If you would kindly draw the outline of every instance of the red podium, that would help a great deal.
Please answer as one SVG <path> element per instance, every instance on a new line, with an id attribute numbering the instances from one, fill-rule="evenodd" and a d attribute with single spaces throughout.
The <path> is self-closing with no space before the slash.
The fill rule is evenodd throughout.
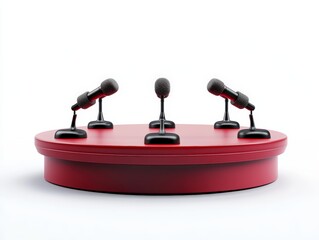
<path id="1" fill-rule="evenodd" d="M 35 144 L 38 152 L 44 156 L 45 161 L 44 176 L 47 181 L 59 185 L 72 188 L 95 191 L 120 193 L 143 194 L 182 194 L 218 192 L 251 188 L 271 183 L 277 179 L 277 156 L 285 151 L 287 143 L 287 137 L 280 132 L 270 131 L 272 139 L 237 139 L 238 129 L 215 129 L 210 125 L 191 125 L 177 124 L 175 129 L 167 129 L 167 132 L 177 133 L 180 137 L 180 145 L 144 145 L 144 136 L 151 132 L 157 132 L 157 129 L 149 129 L 147 124 L 140 124 L 136 125 L 114 125 L 114 129 L 91 129 L 83 128 L 87 133 L 87 139 L 54 139 L 54 131 L 43 132 L 35 136 Z"/>

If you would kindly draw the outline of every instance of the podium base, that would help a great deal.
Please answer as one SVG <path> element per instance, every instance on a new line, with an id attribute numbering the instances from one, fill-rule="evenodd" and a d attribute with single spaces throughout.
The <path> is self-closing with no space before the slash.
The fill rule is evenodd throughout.
<path id="1" fill-rule="evenodd" d="M 185 194 L 219 192 L 251 188 L 271 183 L 277 179 L 277 157 L 284 152 L 287 144 L 287 136 L 279 132 L 269 130 L 272 139 L 237 139 L 238 129 L 213 129 L 211 125 L 178 124 L 175 129 L 167 129 L 166 134 L 177 134 L 180 138 L 180 144 L 145 144 L 144 139 L 147 134 L 154 133 L 155 137 L 146 138 L 152 140 L 159 136 L 156 129 L 150 131 L 148 124 L 128 124 L 126 125 L 116 125 L 113 130 L 97 130 L 78 127 L 87 132 L 87 138 L 77 139 L 55 139 L 56 130 L 47 131 L 39 134 L 35 137 L 35 144 L 39 153 L 43 155 L 45 160 L 44 171 L 44 176 L 47 181 L 61 186 L 85 190 L 131 194 Z"/>

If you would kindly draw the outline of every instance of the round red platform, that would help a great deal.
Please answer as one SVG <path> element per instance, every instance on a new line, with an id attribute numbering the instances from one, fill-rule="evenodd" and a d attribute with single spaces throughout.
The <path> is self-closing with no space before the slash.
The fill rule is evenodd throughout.
<path id="1" fill-rule="evenodd" d="M 176 125 L 176 129 L 167 129 L 167 132 L 176 132 L 180 137 L 180 145 L 144 145 L 144 137 L 147 133 L 158 131 L 149 129 L 147 125 L 115 125 L 113 129 L 93 129 L 81 128 L 87 131 L 87 139 L 54 139 L 55 130 L 41 133 L 34 138 L 37 151 L 45 156 L 45 165 L 44 176 L 47 181 L 62 186 L 86 190 L 121 193 L 156 194 L 179 194 L 217 192 L 244 189 L 264 185 L 277 180 L 277 156 L 284 152 L 287 142 L 287 138 L 284 134 L 271 130 L 271 139 L 237 139 L 237 129 L 215 129 L 210 125 Z"/>

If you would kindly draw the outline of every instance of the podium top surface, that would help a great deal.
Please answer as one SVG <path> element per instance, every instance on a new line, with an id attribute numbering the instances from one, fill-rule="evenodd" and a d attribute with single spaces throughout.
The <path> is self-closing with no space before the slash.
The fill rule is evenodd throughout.
<path id="1" fill-rule="evenodd" d="M 212 125 L 204 125 L 176 124 L 176 129 L 167 129 L 166 132 L 172 132 L 180 135 L 180 144 L 176 145 L 144 145 L 144 139 L 145 135 L 151 132 L 158 132 L 158 129 L 149 129 L 147 124 L 132 124 L 128 125 L 114 125 L 114 129 L 88 129 L 85 127 L 79 127 L 87 132 L 87 138 L 81 139 L 54 139 L 55 130 L 49 131 L 38 134 L 35 138 L 35 144 L 39 152 L 45 156 L 59 158 L 67 160 L 102 163 L 133 164 L 158 164 L 163 165 L 168 164 L 172 165 L 177 164 L 204 164 L 246 161 L 266 158 L 276 156 L 284 152 L 287 142 L 287 138 L 285 134 L 271 130 L 271 139 L 238 139 L 237 136 L 238 129 L 214 129 Z M 153 159 L 150 163 L 150 157 Z M 166 162 L 165 156 L 168 157 Z"/>

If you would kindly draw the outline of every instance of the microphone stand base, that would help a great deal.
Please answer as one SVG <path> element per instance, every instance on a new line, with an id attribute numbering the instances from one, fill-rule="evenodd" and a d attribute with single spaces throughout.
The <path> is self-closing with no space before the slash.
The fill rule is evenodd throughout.
<path id="1" fill-rule="evenodd" d="M 239 123 L 235 121 L 226 121 L 222 120 L 224 121 L 219 121 L 215 122 L 214 127 L 216 129 L 239 129 L 240 127 Z"/>
<path id="2" fill-rule="evenodd" d="M 149 128 L 155 128 L 159 129 L 160 127 L 160 120 L 153 120 L 155 121 L 151 121 L 149 124 Z M 164 123 L 164 127 L 167 128 L 175 128 L 175 124 L 174 122 L 169 120 L 165 120 Z"/>
<path id="3" fill-rule="evenodd" d="M 61 129 L 57 131 L 56 130 L 55 137 L 57 139 L 68 139 L 87 138 L 87 132 L 81 129 L 67 128 L 69 129 Z"/>
<path id="4" fill-rule="evenodd" d="M 107 121 L 103 121 L 95 120 L 97 121 L 93 121 L 89 122 L 88 127 L 88 129 L 113 129 L 113 125 L 112 122 Z"/>
<path id="5" fill-rule="evenodd" d="M 267 139 L 271 138 L 270 132 L 268 130 L 264 129 L 244 129 L 239 131 L 237 137 L 240 138 L 245 138 L 262 139 Z"/>
<path id="6" fill-rule="evenodd" d="M 146 135 L 144 141 L 145 144 L 180 144 L 180 138 L 177 134 L 171 133 L 159 134 L 161 133 L 150 133 Z"/>

